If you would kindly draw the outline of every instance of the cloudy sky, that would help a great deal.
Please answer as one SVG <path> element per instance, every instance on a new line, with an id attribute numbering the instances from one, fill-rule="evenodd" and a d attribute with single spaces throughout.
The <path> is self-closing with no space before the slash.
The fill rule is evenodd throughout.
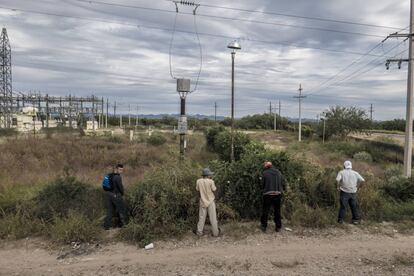
<path id="1" fill-rule="evenodd" d="M 388 34 L 401 30 L 405 33 L 409 24 L 409 0 L 304 0 L 288 1 L 276 0 L 236 1 L 200 0 L 196 20 L 202 52 L 201 56 L 191 7 L 180 5 L 177 15 L 173 2 L 165 0 L 148 1 L 138 0 L 98 0 L 94 1 L 74 0 L 0 0 L 0 20 L 7 29 L 13 53 L 13 89 L 21 92 L 36 91 L 58 96 L 70 94 L 80 96 L 93 94 L 117 102 L 122 111 L 127 113 L 129 106 L 135 111 L 138 105 L 142 114 L 176 113 L 180 110 L 174 77 L 190 78 L 194 89 L 202 59 L 202 68 L 196 91 L 188 96 L 187 113 L 214 114 L 214 103 L 217 102 L 219 115 L 230 116 L 231 56 L 227 44 L 237 38 L 243 48 L 236 53 L 236 117 L 268 111 L 270 100 L 274 103 L 281 101 L 282 116 L 298 117 L 297 98 L 299 84 L 303 85 L 303 94 L 308 96 L 303 103 L 304 117 L 313 118 L 331 105 L 357 106 L 367 109 L 373 103 L 375 119 L 401 118 L 405 116 L 407 65 L 403 64 L 400 71 L 395 63 L 388 71 L 384 66 L 386 58 L 407 58 L 408 43 L 399 38 L 380 43 Z M 171 44 L 175 16 L 176 31 Z"/>

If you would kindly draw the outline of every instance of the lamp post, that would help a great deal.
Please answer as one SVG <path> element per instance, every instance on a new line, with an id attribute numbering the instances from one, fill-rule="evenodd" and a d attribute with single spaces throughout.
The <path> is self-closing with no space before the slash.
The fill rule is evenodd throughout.
<path id="1" fill-rule="evenodd" d="M 234 153 L 234 62 L 235 58 L 236 50 L 241 50 L 241 46 L 239 42 L 235 40 L 228 44 L 227 48 L 231 49 L 232 67 L 232 73 L 231 100 L 231 157 L 230 155 L 231 162 L 234 162 L 235 158 Z"/>

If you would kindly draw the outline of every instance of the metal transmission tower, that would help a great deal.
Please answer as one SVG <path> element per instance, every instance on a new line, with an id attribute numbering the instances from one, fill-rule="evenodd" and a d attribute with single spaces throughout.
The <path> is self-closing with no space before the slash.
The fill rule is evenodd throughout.
<path id="1" fill-rule="evenodd" d="M 406 110 L 405 146 L 404 147 L 404 175 L 407 177 L 411 177 L 412 172 L 412 167 L 413 129 L 413 109 L 414 87 L 414 47 L 413 30 L 414 20 L 414 0 L 410 0 L 410 22 L 409 33 L 402 34 L 398 33 L 394 33 L 388 36 L 384 41 L 389 38 L 395 38 L 402 37 L 409 41 L 409 55 L 408 59 L 388 59 L 386 62 L 386 68 L 389 69 L 390 63 L 397 62 L 400 69 L 401 67 L 401 62 L 407 62 L 408 64 L 407 97 Z"/>
<path id="2" fill-rule="evenodd" d="M 2 121 L 2 125 L 6 128 L 11 128 L 11 117 L 13 105 L 12 84 L 11 58 L 11 48 L 8 37 L 6 28 L 3 28 L 0 39 L 0 74 L 0 94 L 2 97 L 0 113 Z"/>
<path id="3" fill-rule="evenodd" d="M 372 122 L 373 118 L 373 114 L 374 110 L 373 108 L 373 104 L 371 104 L 370 107 L 369 111 L 370 113 L 370 119 Z"/>

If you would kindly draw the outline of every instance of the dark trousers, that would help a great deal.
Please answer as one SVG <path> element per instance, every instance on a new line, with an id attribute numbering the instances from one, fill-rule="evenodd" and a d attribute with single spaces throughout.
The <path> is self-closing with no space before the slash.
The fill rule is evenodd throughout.
<path id="1" fill-rule="evenodd" d="M 114 215 L 118 213 L 119 217 L 121 225 L 126 225 L 128 221 L 127 212 L 126 208 L 122 195 L 113 193 L 111 192 L 106 192 L 105 195 L 105 203 L 107 211 L 106 217 L 104 223 L 104 228 L 108 228 L 112 227 L 112 220 Z"/>
<path id="2" fill-rule="evenodd" d="M 338 216 L 338 222 L 340 222 L 344 220 L 346 213 L 347 207 L 349 204 L 352 214 L 352 220 L 353 222 L 358 221 L 360 220 L 360 216 L 356 193 L 348 193 L 341 191 L 340 194 L 340 208 Z"/>
<path id="3" fill-rule="evenodd" d="M 264 195 L 263 198 L 263 207 L 261 219 L 261 223 L 262 227 L 266 228 L 267 227 L 268 219 L 269 212 L 271 207 L 273 206 L 274 212 L 274 221 L 276 226 L 279 230 L 282 226 L 281 217 L 281 195 Z"/>

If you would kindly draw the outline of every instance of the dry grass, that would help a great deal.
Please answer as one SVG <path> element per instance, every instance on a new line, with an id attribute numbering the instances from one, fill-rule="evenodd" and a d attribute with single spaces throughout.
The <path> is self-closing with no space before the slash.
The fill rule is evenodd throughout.
<path id="1" fill-rule="evenodd" d="M 0 188 L 8 188 L 21 185 L 28 186 L 49 182 L 59 176 L 70 174 L 85 182 L 100 184 L 103 175 L 107 172 L 109 164 L 122 163 L 126 165 L 124 179 L 126 184 L 142 179 L 144 171 L 153 163 L 162 163 L 168 156 L 168 145 L 158 147 L 148 145 L 144 143 L 131 143 L 123 139 L 113 139 L 102 137 L 77 137 L 70 135 L 61 135 L 50 139 L 37 139 L 32 137 L 15 139 L 9 139 L 0 144 L 0 169 L 0 177 L 1 181 Z"/>

